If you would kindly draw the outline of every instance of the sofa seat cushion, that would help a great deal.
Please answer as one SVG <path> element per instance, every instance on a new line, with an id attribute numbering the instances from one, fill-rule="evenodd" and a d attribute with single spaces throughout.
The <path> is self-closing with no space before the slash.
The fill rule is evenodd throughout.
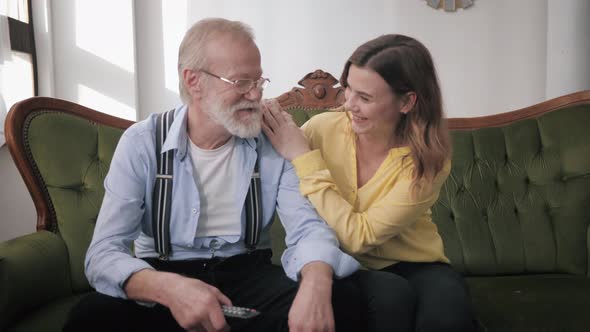
<path id="1" fill-rule="evenodd" d="M 571 331 L 588 331 L 590 324 L 590 278 L 581 276 L 563 275 L 524 275 L 516 276 L 470 277 L 466 278 L 469 285 L 471 294 L 480 324 L 485 327 L 484 331 Z"/>
<path id="2" fill-rule="evenodd" d="M 20 332 L 41 331 L 54 332 L 62 331 L 62 328 L 72 307 L 78 303 L 82 298 L 91 293 L 85 293 L 60 299 L 31 312 L 19 320 L 17 324 L 8 328 L 7 332 Z"/>

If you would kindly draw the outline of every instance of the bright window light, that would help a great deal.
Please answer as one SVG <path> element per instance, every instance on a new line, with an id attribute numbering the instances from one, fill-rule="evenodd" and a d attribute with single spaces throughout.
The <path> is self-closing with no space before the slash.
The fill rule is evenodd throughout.
<path id="1" fill-rule="evenodd" d="M 22 21 L 29 24 L 28 7 L 27 0 L 0 0 L 0 14 Z"/>
<path id="2" fill-rule="evenodd" d="M 100 1 L 75 1 L 76 9 L 75 21 L 76 45 L 80 48 L 85 50 L 131 73 L 135 72 L 133 33 L 133 10 L 132 1 L 128 0 L 102 0 Z"/>
<path id="3" fill-rule="evenodd" d="M 178 48 L 187 28 L 187 4 L 186 0 L 178 1 L 162 1 L 162 13 L 163 39 L 164 64 L 165 70 L 165 87 L 169 90 L 178 93 L 178 72 L 177 68 Z"/>
<path id="4" fill-rule="evenodd" d="M 132 108 L 122 103 L 99 92 L 84 85 L 78 84 L 78 96 L 80 104 L 104 113 L 133 121 L 136 121 L 136 111 Z"/>
<path id="5" fill-rule="evenodd" d="M 2 63 L 0 71 L 1 90 L 7 111 L 15 102 L 34 96 L 33 70 L 32 68 L 31 57 L 29 54 L 13 51 L 11 59 Z"/>

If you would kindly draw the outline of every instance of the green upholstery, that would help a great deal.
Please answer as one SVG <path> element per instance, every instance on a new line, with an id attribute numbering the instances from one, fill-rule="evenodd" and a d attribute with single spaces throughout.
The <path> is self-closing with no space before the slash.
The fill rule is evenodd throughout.
<path id="1" fill-rule="evenodd" d="M 292 109 L 288 111 L 291 115 L 295 123 L 299 126 L 303 125 L 306 122 L 312 117 L 318 114 L 325 112 L 327 110 L 308 110 Z"/>
<path id="2" fill-rule="evenodd" d="M 16 324 L 12 325 L 8 328 L 7 332 L 19 332 L 42 331 L 61 331 L 63 326 L 72 307 L 80 301 L 80 299 L 90 293 L 81 294 L 58 299 L 47 304 L 37 310 L 31 311 L 21 318 Z"/>
<path id="3" fill-rule="evenodd" d="M 103 182 L 107 172 L 117 143 L 123 131 L 96 125 L 85 119 L 62 113 L 40 113 L 31 120 L 29 130 L 28 139 L 32 156 L 44 181 L 55 211 L 59 232 L 68 249 L 73 292 L 89 291 L 89 286 L 84 274 L 84 257 L 91 238 L 104 193 Z M 59 136 L 54 133 L 64 133 Z"/>
<path id="4" fill-rule="evenodd" d="M 519 121 L 500 127 L 451 132 L 453 151 L 451 173 L 442 190 L 440 198 L 433 208 L 433 218 L 444 241 L 445 251 L 453 266 L 466 276 L 480 323 L 485 331 L 586 331 L 590 329 L 590 208 L 590 105 L 565 108 L 550 112 L 533 119 Z M 300 126 L 312 116 L 323 111 L 292 109 L 291 113 L 296 123 Z M 278 223 L 272 229 L 274 242 L 280 242 L 284 233 Z M 281 248 L 281 243 L 272 248 Z"/>
<path id="5" fill-rule="evenodd" d="M 59 331 L 71 308 L 83 294 L 92 291 L 84 274 L 84 257 L 92 236 L 96 220 L 104 193 L 103 182 L 109 167 L 115 148 L 123 130 L 101 125 L 81 117 L 52 110 L 42 110 L 29 115 L 24 135 L 30 157 L 34 160 L 38 174 L 42 179 L 57 221 L 55 233 L 43 231 L 17 238 L 0 244 L 0 331 Z"/>
<path id="6" fill-rule="evenodd" d="M 588 264 L 587 262 L 588 269 L 587 276 L 590 277 L 590 227 L 588 227 L 587 236 L 587 246 L 588 252 L 587 250 Z"/>
<path id="7" fill-rule="evenodd" d="M 25 312 L 31 311 L 44 304 L 59 298 L 71 296 L 72 292 L 67 251 L 64 243 L 59 236 L 47 231 L 42 231 L 0 243 L 0 331 L 5 327 L 7 322 L 12 321 Z M 52 287 L 47 287 L 48 283 Z"/>
<path id="8" fill-rule="evenodd" d="M 590 324 L 590 315 L 588 315 L 590 306 L 590 280 L 586 277 L 558 274 L 535 274 L 531 275 L 468 277 L 467 280 L 478 315 L 481 324 L 489 331 L 569 331 L 587 331 Z"/>
<path id="9" fill-rule="evenodd" d="M 468 275 L 487 275 L 533 273 L 565 273 L 586 276 L 588 269 L 587 232 L 590 220 L 590 132 L 587 127 L 590 122 L 590 106 L 579 106 L 552 112 L 534 119 L 521 121 L 502 127 L 452 132 L 453 147 L 452 170 L 439 199 L 433 210 L 433 217 L 444 240 L 446 252 L 456 268 Z"/>
<path id="10" fill-rule="evenodd" d="M 567 107 L 527 120 L 517 121 L 500 127 L 452 132 L 453 162 L 451 174 L 433 211 L 433 218 L 444 240 L 445 250 L 453 265 L 466 276 L 481 325 L 488 331 L 587 331 L 590 324 L 590 205 L 590 105 Z M 90 240 L 104 192 L 102 184 L 118 140 L 123 130 L 99 124 L 80 116 L 47 110 L 30 115 L 24 137 L 48 198 L 57 222 L 54 232 L 43 231 L 0 243 L 0 331 L 59 331 L 72 305 L 91 290 L 83 273 L 84 255 Z M 278 263 L 284 247 L 284 231 L 277 221 L 271 229 L 273 241 L 273 262 Z M 290 110 L 299 126 L 311 116 L 324 111 Z"/>

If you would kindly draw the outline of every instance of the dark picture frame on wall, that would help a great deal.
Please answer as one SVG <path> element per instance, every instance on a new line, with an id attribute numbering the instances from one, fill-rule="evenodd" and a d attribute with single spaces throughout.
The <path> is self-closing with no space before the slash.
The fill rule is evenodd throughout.
<path id="1" fill-rule="evenodd" d="M 37 57 L 35 44 L 34 29 L 32 6 L 32 0 L 26 0 L 26 10 L 28 18 L 28 22 L 11 17 L 7 17 L 8 21 L 8 27 L 10 39 L 11 49 L 13 51 L 25 53 L 31 56 L 32 69 L 33 75 L 34 93 L 35 97 L 39 94 L 38 89 L 38 80 Z"/>

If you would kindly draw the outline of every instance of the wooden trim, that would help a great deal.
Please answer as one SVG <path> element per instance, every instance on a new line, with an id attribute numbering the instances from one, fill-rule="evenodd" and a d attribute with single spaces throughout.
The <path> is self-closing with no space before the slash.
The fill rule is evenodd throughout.
<path id="1" fill-rule="evenodd" d="M 295 87 L 290 91 L 283 94 L 276 98 L 284 110 L 299 109 L 306 110 L 329 109 L 335 108 L 341 106 L 344 102 L 344 89 L 339 86 L 334 86 L 339 82 L 330 74 L 319 69 L 306 75 L 299 83 L 303 88 Z M 586 90 L 562 96 L 531 106 L 513 111 L 487 116 L 467 118 L 447 118 L 448 124 L 450 130 L 470 130 L 482 128 L 503 126 L 516 121 L 538 117 L 542 114 L 566 107 L 584 104 L 590 104 L 590 90 Z"/>
<path id="2" fill-rule="evenodd" d="M 471 130 L 480 128 L 497 127 L 506 125 L 521 120 L 539 117 L 541 115 L 555 110 L 577 105 L 590 104 L 590 90 L 587 90 L 573 93 L 552 99 L 524 108 L 513 111 L 487 116 L 468 118 L 448 118 L 448 125 L 450 130 Z"/>
<path id="3" fill-rule="evenodd" d="M 297 83 L 304 88 L 295 87 L 290 91 L 283 94 L 276 98 L 284 110 L 298 109 L 310 110 L 315 109 L 330 109 L 338 107 L 344 103 L 344 88 L 335 86 L 339 81 L 328 73 L 318 69 L 318 70 L 308 74 Z"/>
<path id="4" fill-rule="evenodd" d="M 108 115 L 68 101 L 45 97 L 33 97 L 17 103 L 12 106 L 6 118 L 5 127 L 6 144 L 15 163 L 32 197 L 37 213 L 37 230 L 47 230 L 54 231 L 56 222 L 50 199 L 44 190 L 45 186 L 36 169 L 35 162 L 29 157 L 24 135 L 27 123 L 27 119 L 39 112 L 60 112 L 76 116 L 98 124 L 123 129 L 129 128 L 134 122 Z"/>

